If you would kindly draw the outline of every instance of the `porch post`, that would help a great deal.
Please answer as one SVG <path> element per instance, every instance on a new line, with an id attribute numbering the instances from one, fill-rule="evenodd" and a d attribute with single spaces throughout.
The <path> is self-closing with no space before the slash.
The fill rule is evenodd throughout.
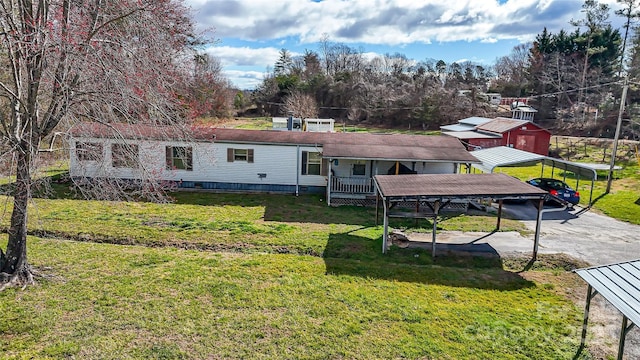
<path id="1" fill-rule="evenodd" d="M 327 205 L 330 206 L 331 204 L 331 197 L 332 177 L 332 159 L 329 159 L 328 164 L 328 169 L 327 180 L 328 178 L 327 185 L 327 191 L 326 195 L 327 199 Z"/>

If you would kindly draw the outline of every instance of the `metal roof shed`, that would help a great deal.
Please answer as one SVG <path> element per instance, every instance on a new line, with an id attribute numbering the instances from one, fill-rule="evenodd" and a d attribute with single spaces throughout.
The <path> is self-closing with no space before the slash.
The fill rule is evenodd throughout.
<path id="1" fill-rule="evenodd" d="M 432 257 L 435 257 L 437 220 L 440 210 L 455 200 L 463 200 L 468 201 L 481 198 L 497 199 L 499 203 L 497 226 L 499 230 L 501 217 L 502 203 L 505 199 L 539 199 L 537 222 L 533 252 L 533 259 L 537 257 L 538 246 L 544 199 L 547 195 L 546 191 L 530 185 L 505 174 L 421 174 L 419 175 L 374 175 L 374 182 L 379 196 L 383 201 L 384 230 L 382 252 L 385 253 L 387 246 L 389 217 L 422 218 L 433 218 L 432 247 Z M 416 202 L 416 213 L 390 213 L 392 206 L 403 202 Z M 432 212 L 420 212 L 418 204 L 424 204 L 430 208 Z M 378 207 L 376 207 L 376 222 L 378 215 Z"/>
<path id="2" fill-rule="evenodd" d="M 617 360 L 621 360 L 623 356 L 626 335 L 634 326 L 640 324 L 640 259 L 631 261 L 599 266 L 588 268 L 575 270 L 576 273 L 588 283 L 588 288 L 586 300 L 585 310 L 581 343 L 581 349 L 585 344 L 590 304 L 591 299 L 599 293 L 609 302 L 617 308 L 623 314 L 619 343 Z M 627 323 L 631 320 L 631 324 Z"/>
<path id="3" fill-rule="evenodd" d="M 554 158 L 503 146 L 484 149 L 471 152 L 482 163 L 478 164 L 472 164 L 472 167 L 487 173 L 491 173 L 498 167 L 531 164 L 542 162 L 543 165 L 542 172 L 544 171 L 544 165 L 552 166 L 552 177 L 556 168 L 571 172 L 577 175 L 576 187 L 577 189 L 581 177 L 584 177 L 591 181 L 591 189 L 590 193 L 589 206 L 593 205 L 592 204 L 594 183 L 597 179 L 597 171 L 592 164 L 582 164 Z M 566 173 L 563 180 L 566 180 Z"/>

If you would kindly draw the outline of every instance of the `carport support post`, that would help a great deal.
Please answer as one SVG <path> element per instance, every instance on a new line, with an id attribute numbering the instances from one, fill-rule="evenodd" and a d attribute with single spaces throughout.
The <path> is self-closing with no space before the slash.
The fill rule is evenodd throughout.
<path id="1" fill-rule="evenodd" d="M 498 208 L 497 219 L 496 230 L 500 230 L 501 222 L 502 209 L 503 205 L 503 201 L 501 198 L 498 202 Z"/>
<path id="2" fill-rule="evenodd" d="M 622 323 L 619 342 L 618 353 L 617 359 L 622 360 L 623 358 L 625 343 L 626 336 L 629 329 L 627 326 L 628 320 L 628 319 L 624 314 L 623 316 Z"/>
<path id="3" fill-rule="evenodd" d="M 583 324 L 580 349 L 584 348 L 586 340 L 587 332 L 587 328 L 589 316 L 591 299 L 598 293 L 594 292 L 592 286 L 588 285 L 586 300 L 584 313 Z"/>
<path id="4" fill-rule="evenodd" d="M 544 205 L 544 199 L 540 199 L 539 201 L 538 208 L 538 213 L 536 225 L 534 244 L 533 255 L 533 261 L 537 260 L 538 249 L 539 245 L 540 230 L 541 226 L 543 212 L 542 212 Z"/>
<path id="5" fill-rule="evenodd" d="M 436 241 L 437 219 L 440 206 L 440 200 L 436 200 L 434 203 L 434 207 L 433 209 L 434 213 L 433 220 L 432 244 L 432 261 L 435 261 L 436 245 Z"/>
<path id="6" fill-rule="evenodd" d="M 388 208 L 386 199 L 384 197 L 382 198 L 383 202 L 383 227 L 384 229 L 383 234 L 382 249 L 382 253 L 385 254 L 386 252 L 387 247 L 388 231 Z"/>

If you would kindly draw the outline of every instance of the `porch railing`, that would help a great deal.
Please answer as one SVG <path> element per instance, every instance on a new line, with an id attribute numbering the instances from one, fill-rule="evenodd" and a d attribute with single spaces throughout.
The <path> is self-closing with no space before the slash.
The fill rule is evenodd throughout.
<path id="1" fill-rule="evenodd" d="M 373 178 L 362 178 L 340 177 L 333 176 L 331 179 L 331 192 L 334 193 L 366 194 L 371 194 L 374 192 L 373 185 Z"/>

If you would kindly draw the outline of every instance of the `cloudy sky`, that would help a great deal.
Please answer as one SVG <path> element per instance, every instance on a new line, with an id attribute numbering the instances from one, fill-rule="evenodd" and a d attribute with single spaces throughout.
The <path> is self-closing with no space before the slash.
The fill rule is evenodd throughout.
<path id="1" fill-rule="evenodd" d="M 441 59 L 448 63 L 467 60 L 491 66 L 497 57 L 507 55 L 515 45 L 532 40 L 545 26 L 552 32 L 571 28 L 568 21 L 584 17 L 581 12 L 582 0 L 314 0 L 184 0 L 192 9 L 196 21 L 201 30 L 217 42 L 206 50 L 221 61 L 226 75 L 235 85 L 243 89 L 254 89 L 278 58 L 279 49 L 285 48 L 294 54 L 303 54 L 305 49 L 317 51 L 319 41 L 326 35 L 331 42 L 340 42 L 369 54 L 401 53 L 414 60 Z M 612 10 L 610 21 L 617 28 L 623 21 L 615 17 Z M 616 0 L 600 0 L 613 8 L 617 8 Z"/>

